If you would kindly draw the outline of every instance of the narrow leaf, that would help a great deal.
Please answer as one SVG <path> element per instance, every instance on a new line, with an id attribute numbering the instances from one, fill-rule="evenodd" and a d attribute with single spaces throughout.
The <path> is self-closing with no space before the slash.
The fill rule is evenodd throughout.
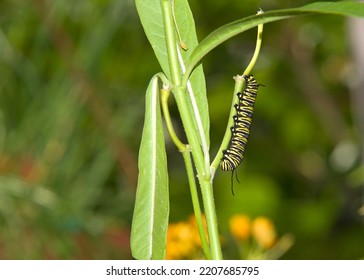
<path id="1" fill-rule="evenodd" d="M 320 2 L 314 3 L 298 8 L 279 10 L 272 11 L 263 13 L 263 14 L 251 16 L 229 23 L 217 29 L 210 34 L 195 48 L 190 56 L 190 59 L 188 63 L 185 79 L 189 76 L 194 68 L 204 56 L 217 46 L 240 33 L 264 23 L 267 23 L 300 15 L 315 14 L 328 14 L 358 17 L 364 17 L 364 2 L 344 1 L 342 2 Z"/>
<path id="2" fill-rule="evenodd" d="M 147 260 L 152 259 L 164 259 L 165 255 L 166 237 L 168 224 L 169 208 L 167 161 L 165 148 L 162 122 L 160 108 L 158 81 L 157 76 L 154 76 L 148 87 L 146 95 L 146 105 L 144 126 L 143 131 L 139 154 L 139 173 L 138 182 L 131 234 L 131 249 L 134 258 Z"/>
<path id="3" fill-rule="evenodd" d="M 135 0 L 136 7 L 145 33 L 152 47 L 160 65 L 164 73 L 170 81 L 171 77 L 168 59 L 167 49 L 166 42 L 165 31 L 160 0 Z"/>
<path id="4" fill-rule="evenodd" d="M 145 32 L 163 71 L 169 80 L 171 79 L 166 43 L 165 31 L 160 0 L 136 0 L 136 5 L 139 16 Z M 193 49 L 198 45 L 194 19 L 187 0 L 175 0 L 175 13 L 177 24 L 182 40 L 189 49 L 186 51 L 179 47 L 179 42 L 176 42 L 176 48 L 178 44 L 184 63 L 188 61 Z M 200 65 L 190 78 L 191 86 L 195 97 L 207 143 L 209 144 L 209 126 L 210 128 L 208 109 L 208 104 L 206 94 L 206 85 L 202 65 Z M 196 130 L 197 128 L 197 124 L 195 124 Z M 191 111 L 193 110 L 191 105 Z"/>

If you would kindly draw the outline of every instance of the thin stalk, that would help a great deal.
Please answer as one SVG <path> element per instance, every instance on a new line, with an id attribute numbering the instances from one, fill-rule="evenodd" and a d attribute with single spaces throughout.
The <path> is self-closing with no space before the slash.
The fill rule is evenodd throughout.
<path id="1" fill-rule="evenodd" d="M 160 72 L 156 74 L 161 80 L 164 86 L 170 88 L 172 87 L 172 84 L 165 75 L 164 73 Z"/>
<path id="2" fill-rule="evenodd" d="M 175 14 L 175 0 L 171 0 L 172 12 L 174 22 L 176 31 L 178 36 L 179 44 L 183 50 L 187 51 L 188 50 L 188 46 L 183 42 L 180 34 L 176 19 Z"/>
<path id="3" fill-rule="evenodd" d="M 233 117 L 236 113 L 236 110 L 234 106 L 238 101 L 237 93 L 242 91 L 245 84 L 244 76 L 248 76 L 253 68 L 256 62 L 260 52 L 262 40 L 263 28 L 263 24 L 258 25 L 257 38 L 255 50 L 252 58 L 250 62 L 244 72 L 242 76 L 238 75 L 234 77 L 235 81 L 234 94 L 232 101 L 227 127 L 221 144 L 219 149 L 210 167 L 211 171 L 211 174 L 214 174 L 216 169 L 217 169 L 222 157 L 222 151 L 226 149 L 230 141 L 231 136 L 231 132 L 230 127 L 234 126 L 233 125 Z M 264 13 L 263 11 L 259 9 L 258 14 Z"/>
<path id="4" fill-rule="evenodd" d="M 180 141 L 180 140 L 176 134 L 174 129 L 172 123 L 170 116 L 168 105 L 168 99 L 170 94 L 170 90 L 165 88 L 164 87 L 161 91 L 161 104 L 164 118 L 167 130 L 171 138 L 171 139 L 179 151 L 183 152 L 186 148 L 186 145 Z"/>
<path id="5" fill-rule="evenodd" d="M 188 145 L 182 143 L 176 134 L 171 121 L 168 105 L 168 99 L 171 91 L 167 88 L 163 88 L 161 91 L 161 102 L 163 114 L 167 130 L 172 140 L 178 149 L 182 153 L 186 168 L 190 189 L 192 201 L 193 206 L 196 220 L 201 242 L 202 247 L 205 255 L 207 259 L 211 259 L 211 256 L 209 246 L 203 224 L 202 216 L 194 174 L 191 157 L 190 155 L 191 151 Z"/>
<path id="6" fill-rule="evenodd" d="M 185 130 L 188 142 L 191 148 L 198 175 L 203 177 L 208 176 L 209 178 L 209 174 L 205 174 L 204 170 L 203 155 L 200 148 L 198 136 L 196 134 L 194 126 L 194 118 L 190 115 L 188 107 L 188 97 L 185 93 L 186 89 L 180 86 L 181 84 L 181 68 L 179 64 L 174 27 L 171 5 L 169 0 L 161 0 L 164 23 L 166 35 L 168 58 L 171 72 L 172 82 L 172 90 L 179 110 L 181 115 L 181 119 Z"/>
<path id="7" fill-rule="evenodd" d="M 178 58 L 176 46 L 176 40 L 175 36 L 171 5 L 169 0 L 161 0 L 161 4 L 165 29 L 167 45 L 167 50 L 170 66 L 173 88 L 172 88 L 185 130 L 188 142 L 192 150 L 192 154 L 196 167 L 201 188 L 208 230 L 211 254 L 211 259 L 222 259 L 221 249 L 217 227 L 217 221 L 212 190 L 212 185 L 210 181 L 210 172 L 206 174 L 204 166 L 204 156 L 200 148 L 198 135 L 193 124 L 194 118 L 190 113 L 188 103 L 190 101 L 186 92 L 186 88 L 181 86 L 181 69 L 178 63 Z"/>
<path id="8" fill-rule="evenodd" d="M 249 64 L 246 68 L 243 74 L 243 75 L 248 76 L 252 70 L 255 65 L 259 55 L 261 47 L 262 42 L 263 30 L 263 24 L 259 24 L 261 25 L 258 25 L 257 37 L 255 50 L 252 58 Z M 264 13 L 263 10 L 259 9 L 257 13 L 258 15 Z"/>
<path id="9" fill-rule="evenodd" d="M 207 175 L 210 172 L 209 167 L 210 162 L 209 147 L 207 143 L 205 132 L 203 128 L 201 116 L 193 90 L 190 81 L 188 80 L 187 84 L 187 88 L 194 113 L 195 118 L 200 138 L 201 144 L 202 149 L 204 154 L 205 172 Z M 183 74 L 186 70 L 182 56 L 179 49 L 177 49 L 178 57 L 180 65 L 181 65 L 182 72 Z"/>
<path id="10" fill-rule="evenodd" d="M 185 129 L 187 138 L 189 143 L 191 144 L 192 154 L 196 167 L 200 184 L 203 202 L 204 206 L 204 210 L 206 217 L 207 226 L 210 245 L 211 259 L 216 260 L 222 259 L 221 247 L 218 233 L 216 212 L 214 203 L 212 183 L 209 177 L 205 176 L 204 164 L 203 159 L 203 154 L 199 146 L 199 142 L 196 133 L 192 124 L 193 119 L 189 112 L 187 104 L 187 100 L 188 96 L 182 92 L 181 94 L 175 94 L 176 101 L 180 112 L 182 121 Z"/>
<path id="11" fill-rule="evenodd" d="M 211 255 L 209 245 L 207 240 L 206 233 L 204 228 L 202 215 L 198 195 L 192 163 L 190 152 L 187 148 L 182 154 L 183 156 L 186 167 L 188 179 L 190 187 L 192 201 L 196 220 L 199 233 L 202 247 L 207 260 L 211 259 Z"/>
<path id="12" fill-rule="evenodd" d="M 208 230 L 211 254 L 211 258 L 215 260 L 222 260 L 222 255 L 220 241 L 220 236 L 219 236 L 216 212 L 214 200 L 212 184 L 210 180 L 200 180 L 201 190 L 202 195 Z"/>

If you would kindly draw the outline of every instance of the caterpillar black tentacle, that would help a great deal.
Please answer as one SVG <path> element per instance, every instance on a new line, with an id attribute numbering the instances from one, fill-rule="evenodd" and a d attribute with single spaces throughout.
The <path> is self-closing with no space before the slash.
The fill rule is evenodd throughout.
<path id="1" fill-rule="evenodd" d="M 231 189 L 234 196 L 233 185 L 233 175 L 236 169 L 241 163 L 244 156 L 245 148 L 247 144 L 250 132 L 250 128 L 252 120 L 253 113 L 255 101 L 257 96 L 257 91 L 260 86 L 252 75 L 246 76 L 244 74 L 244 78 L 246 81 L 246 86 L 242 94 L 240 91 L 237 95 L 239 99 L 238 103 L 234 105 L 236 110 L 236 114 L 233 118 L 234 120 L 234 124 L 231 128 L 232 135 L 228 147 L 228 149 L 223 151 L 223 156 L 220 163 L 220 168 L 224 171 L 232 171 L 231 184 Z"/>

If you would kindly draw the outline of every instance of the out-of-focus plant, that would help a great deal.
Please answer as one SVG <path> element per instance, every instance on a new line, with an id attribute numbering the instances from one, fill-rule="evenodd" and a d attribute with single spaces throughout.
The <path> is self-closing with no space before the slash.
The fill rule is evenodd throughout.
<path id="1" fill-rule="evenodd" d="M 239 253 L 240 259 L 278 259 L 293 245 L 293 238 L 290 234 L 286 234 L 279 238 L 278 237 L 275 227 L 272 221 L 265 217 L 258 217 L 252 220 L 247 215 L 237 214 L 230 218 L 229 222 L 230 232 L 238 246 L 237 246 Z"/>
<path id="2" fill-rule="evenodd" d="M 222 245 L 222 249 L 227 252 L 226 258 L 248 259 L 279 259 L 293 244 L 294 240 L 292 235 L 288 234 L 278 237 L 275 227 L 272 221 L 265 217 L 257 217 L 253 219 L 246 215 L 240 214 L 236 214 L 229 219 L 229 231 L 227 235 L 220 238 Z M 191 216 L 187 220 L 169 224 L 167 233 L 166 252 L 166 259 L 176 260 L 183 259 L 200 259 L 204 258 L 203 252 L 195 217 Z M 205 219 L 203 216 L 204 226 L 205 224 Z"/>
<path id="3" fill-rule="evenodd" d="M 187 221 L 183 221 L 169 224 L 168 229 L 167 235 L 166 250 L 166 259 L 200 259 L 204 258 L 203 252 L 199 235 L 199 233 L 195 217 L 191 216 Z M 205 219 L 203 216 L 204 227 L 206 227 Z"/>
<path id="4" fill-rule="evenodd" d="M 115 34 L 128 36 L 136 25 L 137 17 L 129 12 L 132 8 L 132 1 L 80 1 L 76 3 L 69 1 L 49 1 L 37 0 L 16 2 L 5 0 L 0 3 L 0 225 L 0 259 L 95 259 L 130 258 L 129 227 L 133 197 L 137 176 L 136 160 L 132 150 L 132 144 L 137 136 L 126 137 L 132 122 L 124 125 L 124 113 L 132 109 L 125 109 L 132 98 L 125 97 L 130 93 L 117 88 L 125 86 L 120 69 L 120 64 L 114 63 L 122 48 L 129 46 Z M 136 122 L 138 112 L 133 106 L 134 114 L 132 119 Z M 135 47 L 133 54 L 139 53 Z M 128 65 L 129 72 L 133 66 Z"/>

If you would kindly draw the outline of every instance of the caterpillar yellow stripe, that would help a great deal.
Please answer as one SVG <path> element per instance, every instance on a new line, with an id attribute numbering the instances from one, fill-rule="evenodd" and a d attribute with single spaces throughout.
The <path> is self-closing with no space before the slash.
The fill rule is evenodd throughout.
<path id="1" fill-rule="evenodd" d="M 232 135 L 227 149 L 223 151 L 223 156 L 220 163 L 220 168 L 224 171 L 230 171 L 234 172 L 236 168 L 240 165 L 243 159 L 246 146 L 248 141 L 252 119 L 255 101 L 257 96 L 259 85 L 253 76 L 254 75 L 244 76 L 245 81 L 246 79 L 246 86 L 243 92 L 237 93 L 239 101 L 236 105 L 235 103 L 236 115 L 232 118 L 234 118 L 234 124 L 231 128 Z"/>

